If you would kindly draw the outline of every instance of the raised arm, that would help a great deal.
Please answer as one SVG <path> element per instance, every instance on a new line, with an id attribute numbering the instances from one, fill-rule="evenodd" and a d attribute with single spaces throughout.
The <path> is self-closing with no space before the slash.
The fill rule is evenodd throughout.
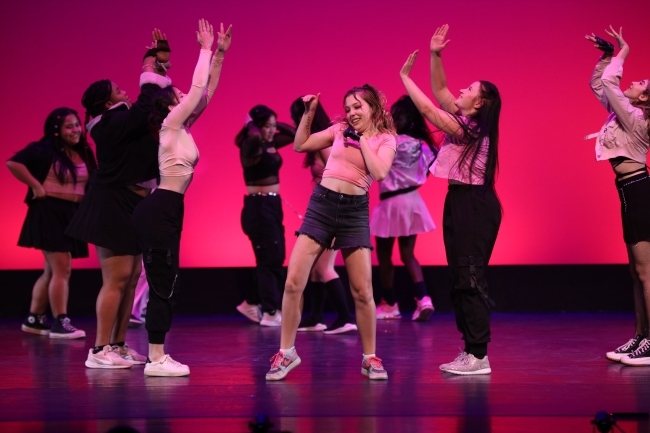
<path id="1" fill-rule="evenodd" d="M 214 39 L 213 28 L 206 20 L 202 19 L 199 22 L 199 29 L 197 32 L 197 41 L 201 47 L 199 58 L 194 72 L 191 89 L 170 112 L 163 122 L 162 125 L 177 129 L 188 119 L 199 103 L 208 82 L 209 74 L 209 65 L 212 54 L 211 49 Z"/>
<path id="2" fill-rule="evenodd" d="M 594 46 L 598 49 L 603 51 L 603 54 L 599 60 L 595 68 L 590 81 L 590 86 L 597 99 L 598 99 L 608 112 L 611 112 L 611 108 L 603 92 L 602 79 L 602 75 L 605 69 L 611 60 L 612 53 L 604 41 L 592 33 L 592 35 L 586 35 L 585 39 L 594 43 Z"/>
<path id="3" fill-rule="evenodd" d="M 293 147 L 295 151 L 301 152 L 316 151 L 332 146 L 334 140 L 330 128 L 311 135 L 311 126 L 319 100 L 320 94 L 316 95 L 307 95 L 302 98 L 305 105 L 305 110 L 296 131 Z"/>
<path id="4" fill-rule="evenodd" d="M 620 89 L 620 80 L 622 76 L 624 60 L 629 53 L 629 47 L 622 37 L 622 32 L 616 33 L 613 29 L 611 35 L 617 38 L 620 49 L 619 53 L 612 59 L 610 64 L 605 68 L 602 78 L 603 92 L 605 97 L 611 106 L 611 110 L 615 113 L 620 124 L 630 134 L 636 130 L 644 120 L 640 119 L 638 115 L 638 111 Z"/>
<path id="5" fill-rule="evenodd" d="M 449 28 L 450 27 L 446 24 L 441 27 L 437 28 L 431 40 L 430 45 L 431 57 L 430 64 L 431 74 L 430 78 L 433 95 L 440 105 L 442 109 L 450 113 L 456 113 L 458 110 L 454 103 L 455 99 L 454 95 L 450 92 L 447 86 L 446 77 L 443 66 L 441 56 L 442 51 L 450 41 L 445 39 Z"/>
<path id="6" fill-rule="evenodd" d="M 448 134 L 459 137 L 463 135 L 463 130 L 453 115 L 436 107 L 433 103 L 419 88 L 409 76 L 411 70 L 419 51 L 414 51 L 409 57 L 400 72 L 400 76 L 407 91 L 407 92 L 422 115 L 437 128 Z"/>
<path id="7" fill-rule="evenodd" d="M 277 127 L 277 132 L 273 139 L 274 146 L 277 148 L 281 148 L 286 146 L 294 142 L 296 133 L 296 128 L 286 123 L 281 122 L 277 122 L 276 129 Z"/>

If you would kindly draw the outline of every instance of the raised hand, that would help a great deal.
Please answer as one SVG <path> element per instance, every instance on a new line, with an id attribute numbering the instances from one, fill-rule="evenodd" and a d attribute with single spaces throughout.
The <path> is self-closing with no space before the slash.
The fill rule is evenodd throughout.
<path id="1" fill-rule="evenodd" d="M 603 57 L 608 57 L 612 55 L 614 50 L 614 46 L 608 41 L 604 40 L 592 33 L 592 35 L 586 35 L 584 38 L 594 43 L 594 47 L 604 52 Z"/>
<path id="2" fill-rule="evenodd" d="M 224 27 L 222 22 L 220 26 L 220 30 L 218 33 L 217 43 L 218 47 L 217 50 L 220 52 L 226 52 L 229 48 L 231 43 L 232 25 L 230 25 L 224 33 Z"/>
<path id="3" fill-rule="evenodd" d="M 440 54 L 442 50 L 446 47 L 450 40 L 445 40 L 449 27 L 447 24 L 437 28 L 431 39 L 430 45 L 430 49 L 432 53 Z"/>
<path id="4" fill-rule="evenodd" d="M 204 19 L 200 19 L 198 23 L 199 30 L 197 32 L 197 41 L 203 50 L 204 49 L 211 50 L 214 39 L 214 33 L 212 25 L 210 25 L 208 21 Z"/>
<path id="5" fill-rule="evenodd" d="M 411 54 L 403 66 L 400 72 L 400 76 L 404 78 L 404 77 L 408 77 L 411 70 L 414 64 L 418 54 L 418 50 L 417 50 Z"/>
<path id="6" fill-rule="evenodd" d="M 153 42 L 152 47 L 157 49 L 156 58 L 159 63 L 168 63 L 171 51 L 168 43 L 167 36 L 159 29 L 155 28 L 152 32 L 152 38 Z"/>
<path id="7" fill-rule="evenodd" d="M 610 28 L 611 32 L 606 29 L 605 30 L 606 33 L 616 39 L 620 49 L 627 45 L 627 44 L 623 38 L 622 33 L 622 27 L 620 28 L 618 33 L 614 30 L 612 26 L 610 24 Z"/>
<path id="8" fill-rule="evenodd" d="M 303 102 L 305 106 L 305 113 L 309 112 L 314 113 L 319 102 L 320 94 L 319 92 L 317 95 L 307 95 L 302 98 Z"/>

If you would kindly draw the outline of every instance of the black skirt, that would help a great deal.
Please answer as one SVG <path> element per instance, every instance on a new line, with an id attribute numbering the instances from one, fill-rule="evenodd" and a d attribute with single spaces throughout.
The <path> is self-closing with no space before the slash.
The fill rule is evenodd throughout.
<path id="1" fill-rule="evenodd" d="M 647 172 L 645 172 L 620 181 L 616 181 L 616 186 L 618 190 L 621 206 L 621 210 L 624 240 L 626 244 L 632 245 L 642 241 L 650 241 L 650 178 Z"/>
<path id="2" fill-rule="evenodd" d="M 47 197 L 43 199 L 31 200 L 28 206 L 28 211 L 19 238 L 18 245 L 22 247 L 28 247 L 51 252 L 69 252 L 73 258 L 83 258 L 88 257 L 88 247 L 86 243 L 66 235 L 65 230 L 79 207 L 79 203 L 51 197 Z"/>
<path id="3" fill-rule="evenodd" d="M 132 216 L 135 208 L 144 198 L 126 187 L 113 188 L 91 185 L 73 219 L 67 229 L 66 234 L 80 240 L 111 250 L 117 254 L 134 256 L 143 253 L 139 247 L 132 221 Z"/>

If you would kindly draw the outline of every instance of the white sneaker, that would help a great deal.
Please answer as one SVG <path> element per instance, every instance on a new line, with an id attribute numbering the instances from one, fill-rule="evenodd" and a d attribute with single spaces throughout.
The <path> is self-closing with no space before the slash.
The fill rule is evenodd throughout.
<path id="1" fill-rule="evenodd" d="M 401 314 L 399 310 L 398 303 L 396 303 L 392 306 L 391 306 L 383 300 L 382 300 L 380 304 L 376 308 L 376 319 L 381 320 L 397 319 L 401 319 Z"/>
<path id="2" fill-rule="evenodd" d="M 476 375 L 491 374 L 491 369 L 487 355 L 482 359 L 477 358 L 471 354 L 467 354 L 461 358 L 457 358 L 457 361 L 451 363 L 443 370 L 446 372 L 458 375 Z"/>
<path id="3" fill-rule="evenodd" d="M 261 318 L 262 320 L 262 314 L 259 305 L 249 304 L 245 299 L 241 304 L 236 307 L 237 311 L 238 311 L 245 316 L 250 320 L 256 323 L 260 323 Z"/>
<path id="4" fill-rule="evenodd" d="M 138 353 L 134 350 L 130 348 L 126 343 L 123 347 L 115 346 L 116 352 L 124 359 L 131 362 L 133 364 L 145 364 L 147 359 L 146 357 Z"/>
<path id="5" fill-rule="evenodd" d="M 133 363 L 121 357 L 116 350 L 116 348 L 106 344 L 100 352 L 94 354 L 92 349 L 89 350 L 88 358 L 85 362 L 85 366 L 89 368 L 106 369 L 123 369 L 132 367 Z"/>
<path id="6" fill-rule="evenodd" d="M 147 362 L 144 369 L 144 376 L 173 377 L 186 376 L 190 374 L 190 370 L 188 366 L 174 360 L 168 354 L 164 355 L 160 361 L 154 362 Z"/>
<path id="7" fill-rule="evenodd" d="M 275 314 L 272 315 L 268 313 L 263 313 L 263 316 L 260 322 L 260 325 L 264 326 L 275 327 L 280 327 L 282 322 L 281 312 L 278 309 Z"/>
<path id="8" fill-rule="evenodd" d="M 430 316 L 434 311 L 434 307 L 431 300 L 430 296 L 424 296 L 421 301 L 416 299 L 416 309 L 412 317 L 412 321 L 424 322 L 428 320 Z"/>

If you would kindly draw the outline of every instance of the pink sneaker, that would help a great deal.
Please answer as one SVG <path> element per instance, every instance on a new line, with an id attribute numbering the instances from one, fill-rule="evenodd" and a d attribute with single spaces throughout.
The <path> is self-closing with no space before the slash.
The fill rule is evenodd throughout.
<path id="1" fill-rule="evenodd" d="M 426 296 L 421 300 L 416 300 L 416 309 L 412 317 L 412 321 L 425 322 L 429 319 L 430 315 L 434 312 L 434 307 L 431 300 L 430 296 Z"/>
<path id="2" fill-rule="evenodd" d="M 392 306 L 388 305 L 383 299 L 376 309 L 376 319 L 380 320 L 401 319 L 401 315 L 398 307 L 398 303 L 396 303 Z"/>

